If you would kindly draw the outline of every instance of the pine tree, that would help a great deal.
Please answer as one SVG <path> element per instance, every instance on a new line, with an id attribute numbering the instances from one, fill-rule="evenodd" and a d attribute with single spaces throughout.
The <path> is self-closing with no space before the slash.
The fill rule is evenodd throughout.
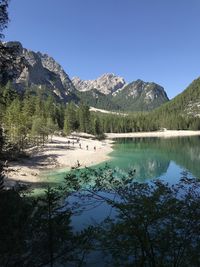
<path id="1" fill-rule="evenodd" d="M 70 104 L 67 104 L 65 112 L 64 125 L 64 132 L 65 134 L 69 134 L 72 131 L 76 130 L 78 127 L 77 114 L 75 105 L 72 103 L 68 103 Z"/>
<path id="2" fill-rule="evenodd" d="M 103 132 L 101 123 L 99 117 L 95 117 L 93 120 L 93 133 L 96 135 L 101 135 Z"/>
<path id="3" fill-rule="evenodd" d="M 8 13 L 8 6 L 9 0 L 0 0 L 0 40 L 5 36 L 2 33 L 3 30 L 7 28 L 8 20 L 9 22 Z"/>
<path id="4" fill-rule="evenodd" d="M 34 137 L 36 137 L 37 142 L 37 146 L 38 144 L 39 146 L 40 138 L 42 138 L 42 143 L 44 146 L 45 138 L 48 137 L 48 131 L 46 125 L 45 119 L 44 118 L 35 116 L 33 119 L 32 129 L 31 132 Z"/>
<path id="5" fill-rule="evenodd" d="M 80 131 L 88 133 L 92 132 L 91 131 L 91 119 L 90 114 L 89 107 L 83 104 L 80 104 L 78 112 L 79 112 L 79 119 Z"/>
<path id="6" fill-rule="evenodd" d="M 51 142 L 52 140 L 53 134 L 54 134 L 57 129 L 58 131 L 58 125 L 55 123 L 54 122 L 52 118 L 50 117 L 46 119 L 48 120 L 47 121 L 46 126 L 48 134 L 51 136 Z"/>

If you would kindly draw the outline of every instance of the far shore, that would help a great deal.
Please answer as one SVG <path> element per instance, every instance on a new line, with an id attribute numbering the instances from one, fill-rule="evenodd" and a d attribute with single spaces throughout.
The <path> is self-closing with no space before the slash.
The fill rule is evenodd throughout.
<path id="1" fill-rule="evenodd" d="M 77 167 L 81 168 L 90 166 L 98 164 L 105 161 L 109 159 L 109 153 L 112 152 L 112 140 L 107 140 L 99 141 L 86 134 L 80 135 L 76 137 L 72 136 L 63 137 L 57 136 L 53 136 L 52 141 L 47 143 L 43 146 L 35 147 L 26 151 L 30 158 L 25 159 L 21 159 L 17 161 L 13 162 L 8 162 L 8 167 L 6 171 L 6 175 L 9 179 L 6 179 L 6 184 L 13 186 L 16 182 L 16 181 L 20 182 L 29 183 L 38 183 L 43 181 L 41 177 L 44 172 L 49 172 L 61 169 L 66 169 L 66 171 Z"/>
<path id="2" fill-rule="evenodd" d="M 6 184 L 13 186 L 17 181 L 27 183 L 40 183 L 45 177 L 41 178 L 44 172 L 49 172 L 61 169 L 66 169 L 66 171 L 77 167 L 82 168 L 87 167 L 101 163 L 110 159 L 109 155 L 113 150 L 112 146 L 113 142 L 112 139 L 119 138 L 126 138 L 159 137 L 165 138 L 187 136 L 200 136 L 200 131 L 172 130 L 163 130 L 165 131 L 147 132 L 123 133 L 106 133 L 106 140 L 100 141 L 96 140 L 91 136 L 84 134 L 83 135 L 62 137 L 58 136 L 53 136 L 51 143 L 50 141 L 43 146 L 35 147 L 26 151 L 30 158 L 23 159 L 13 162 L 8 162 L 8 166 L 6 172 L 7 179 L 6 180 Z M 79 142 L 76 142 L 78 138 Z"/>
<path id="3" fill-rule="evenodd" d="M 159 137 L 168 138 L 173 137 L 190 136 L 200 136 L 200 131 L 184 130 L 164 130 L 164 131 L 146 132 L 141 132 L 123 133 L 107 133 L 106 136 L 109 139 L 121 138 L 125 138 L 138 137 L 138 138 L 145 137 Z"/>

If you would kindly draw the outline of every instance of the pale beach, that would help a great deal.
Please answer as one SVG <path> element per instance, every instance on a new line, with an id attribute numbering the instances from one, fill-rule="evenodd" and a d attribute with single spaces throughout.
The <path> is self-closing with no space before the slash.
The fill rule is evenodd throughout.
<path id="1" fill-rule="evenodd" d="M 106 140 L 100 141 L 89 138 L 79 137 L 78 136 L 79 142 L 77 142 L 77 138 L 73 139 L 70 136 L 68 137 L 53 136 L 52 141 L 47 143 L 43 146 L 35 147 L 26 151 L 29 156 L 28 158 L 13 162 L 8 162 L 8 167 L 6 173 L 6 175 L 10 181 L 11 180 L 23 182 L 40 182 L 42 173 L 45 171 L 52 171 L 58 169 L 64 169 L 69 170 L 74 167 L 79 163 L 81 168 L 87 167 L 98 164 L 105 161 L 109 159 L 109 153 L 112 152 L 112 140 Z"/>
<path id="2" fill-rule="evenodd" d="M 91 138 L 79 137 L 73 139 L 69 136 L 67 137 L 53 136 L 52 142 L 48 142 L 43 146 L 33 148 L 26 151 L 29 156 L 29 158 L 13 162 L 9 162 L 6 174 L 9 179 L 11 180 L 23 182 L 40 182 L 42 173 L 45 171 L 49 172 L 65 168 L 69 170 L 74 167 L 79 163 L 81 168 L 92 166 L 111 159 L 109 155 L 113 150 L 112 146 L 113 142 L 112 139 L 119 138 L 125 138 L 160 137 L 165 138 L 187 136 L 196 136 L 200 135 L 200 131 L 188 131 L 164 130 L 166 131 L 152 132 L 121 133 L 106 133 L 106 140 L 100 141 Z M 77 138 L 80 140 L 77 143 Z"/>
<path id="3" fill-rule="evenodd" d="M 137 138 L 148 137 L 158 137 L 169 138 L 173 137 L 190 136 L 196 136 L 200 135 L 200 131 L 184 130 L 164 130 L 164 131 L 146 132 L 141 132 L 123 133 L 108 133 L 107 132 L 106 137 L 110 139 L 121 138 L 132 138 L 139 137 Z"/>

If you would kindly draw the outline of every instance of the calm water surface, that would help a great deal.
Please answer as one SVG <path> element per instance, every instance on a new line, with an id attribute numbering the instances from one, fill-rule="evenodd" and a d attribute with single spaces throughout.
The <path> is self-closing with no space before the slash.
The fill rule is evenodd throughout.
<path id="1" fill-rule="evenodd" d="M 115 139 L 114 150 L 110 155 L 111 159 L 107 162 L 111 168 L 119 168 L 123 173 L 131 169 L 135 170 L 135 175 L 134 179 L 141 182 L 149 182 L 150 180 L 158 178 L 166 181 L 170 183 L 176 183 L 181 178 L 183 173 L 187 173 L 187 177 L 195 177 L 200 179 L 200 139 L 199 135 L 194 137 L 165 138 L 139 138 Z M 77 216 L 72 216 L 72 224 L 75 230 L 77 231 L 81 230 L 90 224 L 99 223 L 108 216 L 114 216 L 115 212 L 111 207 L 104 203 L 100 204 L 101 205 L 87 206 L 87 204 L 83 212 Z M 88 267 L 93 266 L 99 267 L 104 266 L 103 259 L 101 254 L 92 253 L 88 258 L 86 266 Z M 65 170 L 60 170 L 48 175 L 49 182 L 58 183 L 63 180 L 66 172 Z M 73 196 L 68 201 L 80 201 Z M 106 165 L 103 163 L 94 167 L 100 167 Z"/>
<path id="2" fill-rule="evenodd" d="M 186 172 L 188 177 L 195 177 L 200 179 L 200 136 L 196 136 L 194 137 L 158 138 L 138 138 L 116 139 L 113 152 L 110 154 L 111 158 L 107 163 L 108 163 L 110 167 L 117 168 L 125 172 L 131 169 L 135 169 L 135 175 L 134 179 L 141 182 L 148 182 L 153 179 L 161 179 L 170 183 L 176 183 L 182 176 L 183 172 Z M 81 216 L 81 221 L 80 216 L 73 218 L 73 224 L 78 230 L 89 224 L 93 220 L 100 222 L 102 218 L 104 218 L 110 214 L 110 207 L 104 204 L 103 204 L 93 209 L 90 206 Z M 66 173 L 65 169 L 61 170 L 58 170 L 47 175 L 46 182 L 55 185 L 63 181 Z M 106 165 L 104 163 L 94 166 L 99 167 Z"/>
<path id="3" fill-rule="evenodd" d="M 136 169 L 135 178 L 139 181 L 145 182 L 151 179 L 160 178 L 166 181 L 171 182 L 175 182 L 179 180 L 181 172 L 188 172 L 188 175 L 191 175 L 195 177 L 200 178 L 200 139 L 199 135 L 194 137 L 165 138 L 139 138 L 117 139 L 114 148 L 114 150 L 111 154 L 112 158 L 109 163 L 113 167 L 115 166 L 126 171 L 131 168 Z"/>
<path id="4" fill-rule="evenodd" d="M 186 172 L 188 177 L 195 177 L 200 180 L 200 139 L 199 135 L 194 137 L 165 138 L 139 138 L 117 139 L 114 145 L 114 151 L 110 154 L 111 158 L 107 163 L 108 163 L 110 167 L 117 168 L 125 172 L 131 169 L 135 169 L 135 175 L 134 179 L 140 182 L 148 182 L 153 179 L 161 179 L 171 184 L 177 182 Z M 102 218 L 108 216 L 110 213 L 110 207 L 104 204 L 102 204 L 97 208 L 84 212 L 80 221 L 80 217 L 74 218 L 73 222 L 76 227 L 80 229 L 91 222 L 91 219 L 97 222 L 100 222 Z M 106 165 L 103 163 L 96 166 L 99 167 Z M 62 174 L 60 173 L 60 177 L 62 180 Z"/>
<path id="5" fill-rule="evenodd" d="M 193 177 L 200 178 L 200 136 L 195 136 L 196 137 L 160 138 L 123 138 L 115 140 L 114 149 L 110 155 L 111 159 L 107 162 L 110 167 L 121 169 L 123 171 L 127 171 L 131 169 L 135 169 L 135 178 L 137 181 L 146 182 L 152 179 L 158 178 L 173 183 L 179 180 L 183 172 L 187 172 L 189 177 Z M 47 182 L 54 183 L 58 183 L 62 181 L 66 173 L 66 169 L 53 172 L 47 174 Z M 95 166 L 93 167 L 101 167 L 105 165 L 105 162 Z"/>

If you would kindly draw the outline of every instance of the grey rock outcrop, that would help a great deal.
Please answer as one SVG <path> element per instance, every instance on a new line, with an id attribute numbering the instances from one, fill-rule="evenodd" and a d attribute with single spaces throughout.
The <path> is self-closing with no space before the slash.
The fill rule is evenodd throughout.
<path id="1" fill-rule="evenodd" d="M 147 110 L 151 110 L 155 108 L 168 101 L 169 101 L 169 99 L 163 87 L 153 82 L 145 82 L 141 80 L 137 80 L 133 82 L 126 85 L 122 90 L 118 90 L 113 96 L 113 101 L 117 104 L 121 106 L 125 109 L 138 111 Z"/>
<path id="2" fill-rule="evenodd" d="M 53 93 L 61 100 L 64 102 L 73 101 L 77 103 L 81 100 L 89 105 L 100 108 L 115 110 L 120 110 L 141 111 L 154 109 L 169 100 L 165 91 L 160 85 L 139 80 L 127 84 L 123 78 L 111 73 L 105 74 L 95 80 L 81 80 L 80 78 L 76 77 L 71 80 L 61 66 L 51 57 L 40 52 L 36 52 L 26 49 L 18 42 L 8 42 L 6 43 L 0 43 L 1 47 L 0 48 L 6 47 L 6 49 L 12 51 L 6 55 L 3 53 L 3 49 L 0 49 L 0 82 L 4 80 L 4 84 L 11 79 L 16 89 L 23 91 L 28 87 L 36 91 L 42 89 L 41 92 L 48 95 Z"/>
<path id="3" fill-rule="evenodd" d="M 112 94 L 118 90 L 123 88 L 124 87 L 126 83 L 124 79 L 121 77 L 119 77 L 111 73 L 107 73 L 109 74 L 105 74 L 95 80 L 82 80 L 78 77 L 74 77 L 72 80 L 73 83 L 77 90 L 84 92 L 85 91 L 89 91 L 93 89 L 95 89 L 102 93 L 106 95 L 111 94 Z"/>
<path id="4" fill-rule="evenodd" d="M 9 47 L 16 48 L 18 58 L 23 58 L 25 63 L 23 68 L 18 75 L 13 76 L 13 82 L 16 87 L 21 90 L 28 86 L 42 86 L 46 87 L 51 90 L 61 99 L 66 99 L 69 94 L 75 90 L 74 86 L 69 77 L 64 71 L 60 65 L 52 58 L 45 54 L 39 52 L 37 53 L 26 49 L 22 47 L 21 43 L 17 42 L 8 42 L 3 45 Z"/>
<path id="5" fill-rule="evenodd" d="M 124 92 L 122 93 L 125 93 L 127 98 L 130 98 L 135 99 L 139 97 L 143 97 L 144 101 L 147 103 L 151 102 L 159 98 L 162 98 L 168 100 L 167 94 L 166 93 L 163 87 L 153 82 L 145 82 L 139 79 L 138 80 L 128 84 L 128 85 L 124 87 Z M 117 91 L 115 95 L 120 94 Z"/>
<path id="6" fill-rule="evenodd" d="M 69 77 L 63 69 L 60 64 L 59 64 L 51 57 L 46 54 L 43 54 L 39 52 L 37 54 L 41 59 L 43 67 L 44 67 L 50 71 L 53 72 L 59 76 L 61 81 L 64 88 L 68 88 L 69 91 L 74 90 L 74 86 L 73 86 L 72 82 Z"/>

